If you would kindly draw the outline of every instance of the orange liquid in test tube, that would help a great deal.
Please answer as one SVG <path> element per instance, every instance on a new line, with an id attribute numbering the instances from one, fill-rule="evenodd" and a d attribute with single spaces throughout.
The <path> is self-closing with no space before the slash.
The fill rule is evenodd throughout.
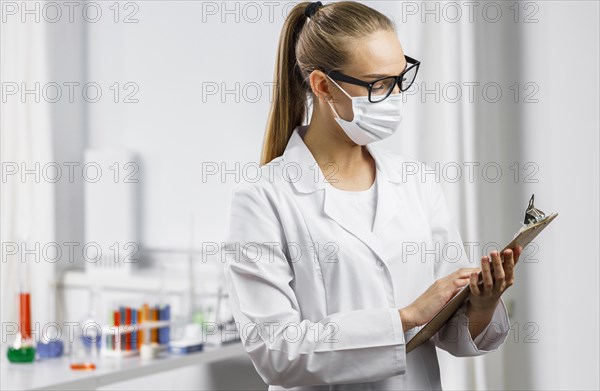
<path id="1" fill-rule="evenodd" d="M 95 370 L 96 368 L 95 364 L 91 363 L 79 364 L 72 363 L 70 366 L 72 370 Z"/>
<path id="2" fill-rule="evenodd" d="M 31 319 L 30 315 L 31 311 L 30 304 L 30 293 L 19 293 L 20 322 L 20 330 L 23 340 L 31 338 Z"/>

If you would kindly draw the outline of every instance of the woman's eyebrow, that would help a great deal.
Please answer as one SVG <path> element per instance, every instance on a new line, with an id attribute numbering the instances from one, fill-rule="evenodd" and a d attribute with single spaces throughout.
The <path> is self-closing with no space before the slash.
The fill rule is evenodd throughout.
<path id="1" fill-rule="evenodd" d="M 392 75 L 382 74 L 369 74 L 367 75 L 363 75 L 360 77 L 367 78 L 378 78 L 390 76 Z"/>
<path id="2" fill-rule="evenodd" d="M 380 74 L 366 74 L 368 75 L 363 75 L 360 77 L 367 78 L 379 78 L 392 76 L 396 76 L 398 75 Z M 407 69 L 408 63 L 405 63 L 404 71 L 405 70 Z"/>

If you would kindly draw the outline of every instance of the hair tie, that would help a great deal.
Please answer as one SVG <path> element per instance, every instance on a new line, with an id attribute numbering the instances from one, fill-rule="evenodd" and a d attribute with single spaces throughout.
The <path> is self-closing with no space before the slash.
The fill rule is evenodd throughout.
<path id="1" fill-rule="evenodd" d="M 322 2 L 320 1 L 315 1 L 317 2 L 313 2 L 308 5 L 305 10 L 305 16 L 309 18 L 310 18 L 315 14 L 317 10 L 323 6 Z"/>

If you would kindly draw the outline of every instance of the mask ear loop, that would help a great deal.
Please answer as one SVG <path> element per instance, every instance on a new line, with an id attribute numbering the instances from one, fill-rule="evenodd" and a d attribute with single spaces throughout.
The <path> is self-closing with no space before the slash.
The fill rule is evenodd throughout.
<path id="1" fill-rule="evenodd" d="M 352 98 L 345 90 L 340 87 L 338 83 L 333 80 L 329 75 L 326 75 L 346 96 L 352 100 Z M 341 120 L 343 120 L 339 115 L 332 104 L 330 100 L 327 101 L 327 102 L 337 118 Z"/>
<path id="2" fill-rule="evenodd" d="M 325 75 L 344 93 L 348 98 L 350 98 L 352 101 L 352 97 L 343 89 L 342 89 L 340 85 L 328 75 Z"/>

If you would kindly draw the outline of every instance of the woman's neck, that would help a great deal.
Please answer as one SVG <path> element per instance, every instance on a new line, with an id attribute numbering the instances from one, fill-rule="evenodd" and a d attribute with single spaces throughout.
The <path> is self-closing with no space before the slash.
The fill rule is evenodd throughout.
<path id="1" fill-rule="evenodd" d="M 367 188 L 373 183 L 375 176 L 375 162 L 365 147 L 356 144 L 348 138 L 333 118 L 323 116 L 317 109 L 313 114 L 311 121 L 303 137 L 304 142 L 310 151 L 326 177 L 330 182 L 332 177 L 347 184 L 341 187 L 350 187 Z"/>

